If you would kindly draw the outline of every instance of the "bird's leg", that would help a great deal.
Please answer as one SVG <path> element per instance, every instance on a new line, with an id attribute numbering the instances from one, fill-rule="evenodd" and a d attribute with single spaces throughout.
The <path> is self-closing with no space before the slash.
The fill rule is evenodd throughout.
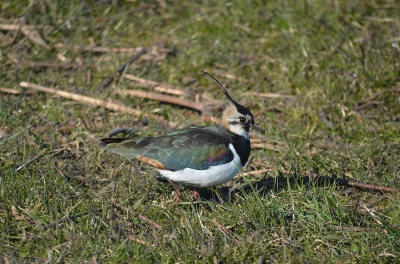
<path id="1" fill-rule="evenodd" d="M 200 197 L 198 191 L 195 189 L 193 189 L 193 195 L 196 200 L 196 201 L 200 201 Z"/>
<path id="2" fill-rule="evenodd" d="M 181 198 L 182 197 L 181 193 L 174 183 L 168 178 L 166 178 L 169 183 L 171 184 L 174 189 L 176 194 L 175 195 L 174 199 L 173 200 L 174 202 L 178 202 Z"/>

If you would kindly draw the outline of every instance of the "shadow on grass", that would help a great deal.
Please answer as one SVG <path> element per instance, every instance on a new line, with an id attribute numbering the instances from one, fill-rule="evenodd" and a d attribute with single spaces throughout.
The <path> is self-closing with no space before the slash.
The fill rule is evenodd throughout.
<path id="1" fill-rule="evenodd" d="M 324 176 L 320 175 L 314 176 L 299 176 L 295 174 L 289 175 L 282 174 L 274 178 L 264 178 L 256 182 L 251 182 L 237 188 L 223 187 L 216 187 L 202 188 L 197 190 L 202 200 L 207 201 L 214 201 L 220 203 L 228 200 L 229 199 L 235 199 L 235 197 L 255 192 L 260 195 L 262 195 L 273 192 L 276 193 L 288 188 L 288 183 L 292 187 L 300 186 L 311 187 L 342 186 L 340 187 L 351 187 L 362 190 L 366 190 L 378 192 L 398 192 L 399 190 L 394 188 L 368 184 L 358 183 L 334 176 Z"/>

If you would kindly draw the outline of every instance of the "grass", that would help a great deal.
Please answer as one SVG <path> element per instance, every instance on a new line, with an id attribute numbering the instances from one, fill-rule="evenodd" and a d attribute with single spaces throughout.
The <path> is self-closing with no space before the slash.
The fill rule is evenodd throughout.
<path id="1" fill-rule="evenodd" d="M 135 1 L 87 1 L 72 4 L 68 1 L 12 1 L 0 2 L 1 25 L 25 18 L 25 24 L 41 26 L 38 31 L 51 46 L 62 42 L 66 47 L 47 49 L 31 42 L 21 32 L 1 30 L 0 70 L 0 87 L 19 90 L 19 82 L 25 81 L 104 99 L 111 98 L 147 113 L 153 113 L 183 125 L 207 125 L 195 111 L 144 99 L 114 96 L 113 89 L 133 86 L 125 79 L 118 79 L 106 89 L 98 89 L 99 84 L 130 58 L 134 53 L 101 53 L 76 51 L 72 45 L 90 45 L 90 37 L 97 46 L 130 48 L 145 47 L 150 51 L 126 69 L 126 73 L 184 88 L 192 101 L 198 93 L 204 98 L 225 99 L 216 87 L 200 74 L 202 69 L 208 71 L 221 81 L 233 97 L 252 111 L 258 125 L 266 130 L 264 136 L 280 150 L 261 148 L 252 150 L 252 162 L 246 171 L 273 168 L 267 173 L 240 177 L 226 185 L 235 189 L 231 197 L 226 196 L 226 189 L 202 190 L 225 198 L 223 203 L 208 198 L 198 203 L 191 198 L 191 191 L 182 187 L 184 197 L 180 204 L 172 204 L 173 188 L 154 179 L 155 172 L 142 164 L 103 151 L 98 148 L 98 140 L 117 127 L 133 128 L 139 136 L 162 134 L 170 129 L 150 118 L 147 126 L 141 125 L 143 118 L 92 107 L 44 93 L 0 94 L 0 263 L 84 263 L 192 263 L 196 262 L 233 263 L 304 263 L 398 263 L 400 259 L 400 193 L 383 193 L 306 180 L 305 176 L 315 174 L 398 188 L 400 184 L 399 156 L 400 146 L 400 50 L 399 46 L 400 8 L 394 1 L 260 1 L 190 1 L 184 3 Z M 80 69 L 38 68 L 30 66 L 31 62 L 60 63 L 61 55 L 74 64 L 83 64 Z M 247 92 L 287 94 L 290 98 L 266 98 Z M 125 12 L 143 6 L 137 12 Z M 51 223 L 59 223 L 44 230 Z M 220 115 L 216 108 L 211 112 Z"/>

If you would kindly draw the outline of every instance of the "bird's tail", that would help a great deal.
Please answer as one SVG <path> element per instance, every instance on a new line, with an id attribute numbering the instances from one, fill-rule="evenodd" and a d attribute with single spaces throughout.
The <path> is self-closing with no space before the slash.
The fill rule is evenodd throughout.
<path id="1" fill-rule="evenodd" d="M 102 148 L 112 152 L 118 154 L 131 158 L 135 158 L 140 155 L 141 152 L 140 149 L 136 148 L 137 140 L 139 139 L 129 138 L 102 138 L 99 144 L 100 148 Z"/>
<path id="2" fill-rule="evenodd" d="M 99 144 L 99 145 L 101 148 L 105 148 L 108 144 L 115 143 L 121 143 L 123 141 L 127 140 L 127 138 L 103 138 Z"/>

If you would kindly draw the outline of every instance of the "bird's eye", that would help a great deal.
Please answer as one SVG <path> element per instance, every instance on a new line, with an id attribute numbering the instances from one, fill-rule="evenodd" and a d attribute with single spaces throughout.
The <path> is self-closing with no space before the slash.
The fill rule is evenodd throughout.
<path id="1" fill-rule="evenodd" d="M 241 123 L 245 123 L 245 121 L 246 121 L 244 117 L 240 117 L 239 120 Z"/>

